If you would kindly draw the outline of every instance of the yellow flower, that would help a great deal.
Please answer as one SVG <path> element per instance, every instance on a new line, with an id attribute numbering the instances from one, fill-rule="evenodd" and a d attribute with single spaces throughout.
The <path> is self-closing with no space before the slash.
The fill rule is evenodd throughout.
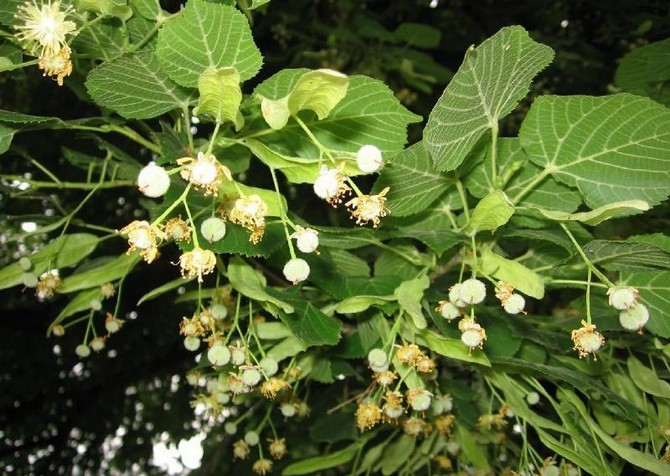
<path id="1" fill-rule="evenodd" d="M 381 408 L 376 404 L 371 402 L 359 404 L 356 413 L 357 427 L 362 431 L 370 429 L 374 427 L 381 420 L 382 414 Z"/>
<path id="2" fill-rule="evenodd" d="M 287 453 L 287 449 L 286 445 L 285 438 L 275 439 L 273 440 L 269 439 L 269 450 L 271 455 L 275 460 L 279 460 L 283 458 Z"/>
<path id="3" fill-rule="evenodd" d="M 250 449 L 247 443 L 243 440 L 237 440 L 233 445 L 233 451 L 234 459 L 239 459 L 243 460 L 247 458 L 250 452 Z"/>
<path id="4" fill-rule="evenodd" d="M 36 1 L 31 2 L 26 2 L 18 7 L 16 18 L 24 23 L 15 27 L 20 31 L 17 36 L 20 41 L 27 43 L 30 48 L 34 50 L 39 45 L 42 49 L 41 57 L 50 56 L 59 53 L 62 48 L 66 48 L 66 35 L 75 34 L 76 24 L 64 18 L 74 10 L 69 6 L 63 11 L 59 10 L 61 2 L 48 0 L 45 4 L 38 5 Z"/>
<path id="5" fill-rule="evenodd" d="M 450 435 L 455 421 L 455 416 L 448 414 L 437 417 L 435 421 L 435 425 L 438 431 L 442 435 Z"/>
<path id="6" fill-rule="evenodd" d="M 214 154 L 206 154 L 198 151 L 197 158 L 187 157 L 181 158 L 177 160 L 178 164 L 184 166 L 180 173 L 181 177 L 192 184 L 197 189 L 204 188 L 204 195 L 210 195 L 217 196 L 219 186 L 225 176 L 228 180 L 232 181 L 232 175 L 230 170 L 226 167 L 219 163 Z"/>
<path id="7" fill-rule="evenodd" d="M 191 319 L 184 317 L 180 325 L 180 334 L 186 337 L 199 337 L 205 335 L 205 329 L 198 315 L 194 315 Z"/>
<path id="8" fill-rule="evenodd" d="M 193 250 L 183 253 L 178 260 L 181 268 L 182 276 L 189 278 L 197 277 L 199 282 L 203 281 L 203 275 L 211 273 L 216 266 L 216 256 L 212 251 L 203 249 L 196 246 Z"/>
<path id="9" fill-rule="evenodd" d="M 252 469 L 256 474 L 264 475 L 271 471 L 273 464 L 271 460 L 261 458 L 263 459 L 258 460 L 253 464 Z"/>
<path id="10" fill-rule="evenodd" d="M 36 289 L 36 295 L 40 300 L 49 299 L 56 293 L 61 286 L 62 282 L 58 275 L 51 272 L 47 272 L 40 276 Z"/>
<path id="11" fill-rule="evenodd" d="M 386 201 L 385 195 L 389 192 L 389 187 L 385 187 L 378 195 L 362 195 L 353 199 L 346 203 L 346 206 L 349 207 L 352 218 L 356 218 L 356 223 L 362 226 L 371 221 L 374 228 L 380 224 L 380 218 L 387 216 L 389 212 L 385 205 Z"/>
<path id="12" fill-rule="evenodd" d="M 174 217 L 167 221 L 162 227 L 165 233 L 167 239 L 172 239 L 177 241 L 191 242 L 191 229 L 187 222 L 179 217 Z"/>
<path id="13" fill-rule="evenodd" d="M 411 436 L 417 436 L 428 429 L 428 424 L 424 420 L 417 418 L 413 417 L 403 421 L 402 425 L 404 433 Z"/>
<path id="14" fill-rule="evenodd" d="M 158 252 L 157 247 L 158 243 L 164 239 L 165 235 L 161 230 L 156 227 L 151 225 L 146 221 L 140 221 L 136 220 L 120 230 L 119 233 L 128 237 L 128 242 L 130 247 L 127 253 L 130 253 L 136 249 L 140 249 L 140 254 L 147 263 L 151 263 L 156 257 Z"/>
<path id="15" fill-rule="evenodd" d="M 596 326 L 583 320 L 581 321 L 582 327 L 572 331 L 571 338 L 574 344 L 574 350 L 577 350 L 580 358 L 586 357 L 589 353 L 593 354 L 595 361 L 596 357 L 596 351 L 600 349 L 604 344 L 605 340 L 602 334 L 595 330 Z"/>
<path id="16" fill-rule="evenodd" d="M 274 377 L 271 377 L 262 384 L 260 391 L 264 397 L 270 399 L 274 399 L 277 395 L 277 394 L 286 389 L 290 388 L 290 384 L 283 379 Z"/>
<path id="17" fill-rule="evenodd" d="M 265 218 L 268 212 L 268 208 L 264 201 L 257 195 L 253 194 L 248 196 L 243 196 L 227 203 L 224 211 L 227 215 L 230 221 L 243 227 L 251 231 L 249 241 L 255 244 L 262 240 L 265 228 Z"/>
<path id="18" fill-rule="evenodd" d="M 43 75 L 52 77 L 52 79 L 56 80 L 59 86 L 62 86 L 64 78 L 72 73 L 73 69 L 73 65 L 70 58 L 71 52 L 70 48 L 65 44 L 58 52 L 49 49 L 45 49 L 39 60 L 38 65 L 39 69 L 43 71 Z"/>
<path id="19" fill-rule="evenodd" d="M 341 203 L 344 196 L 348 194 L 351 189 L 345 182 L 344 170 L 345 164 L 343 161 L 338 167 L 331 169 L 324 165 L 321 168 L 318 176 L 314 183 L 313 188 L 317 196 L 325 200 L 335 208 Z"/>

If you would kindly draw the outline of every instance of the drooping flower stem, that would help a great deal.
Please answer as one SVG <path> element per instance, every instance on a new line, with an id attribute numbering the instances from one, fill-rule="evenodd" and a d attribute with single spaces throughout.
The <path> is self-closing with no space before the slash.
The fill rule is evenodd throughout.
<path id="1" fill-rule="evenodd" d="M 271 174 L 275 190 L 277 197 L 277 201 L 280 214 L 280 218 L 285 233 L 286 239 L 289 249 L 290 255 L 292 259 L 296 258 L 296 255 L 290 235 L 288 227 L 289 225 L 289 220 L 284 209 L 281 195 L 279 191 L 279 188 L 275 170 L 273 167 L 270 167 Z M 291 224 L 294 229 L 296 227 L 292 224 Z"/>
<path id="2" fill-rule="evenodd" d="M 152 226 L 156 226 L 164 220 L 179 204 L 184 203 L 189 192 L 192 184 L 189 183 L 182 194 L 157 218 L 152 222 Z"/>
<path id="3" fill-rule="evenodd" d="M 614 287 L 614 284 L 599 270 L 594 266 L 588 258 L 583 251 L 581 247 L 572 234 L 568 229 L 563 223 L 559 223 L 559 224 L 573 244 L 584 262 L 589 270 L 594 274 L 604 283 L 609 287 Z"/>

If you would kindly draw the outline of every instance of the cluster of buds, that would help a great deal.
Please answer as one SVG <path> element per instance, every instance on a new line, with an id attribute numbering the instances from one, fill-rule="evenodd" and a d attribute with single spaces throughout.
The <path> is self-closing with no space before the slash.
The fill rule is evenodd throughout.
<path id="1" fill-rule="evenodd" d="M 643 304 L 639 303 L 639 293 L 637 289 L 633 287 L 613 287 L 608 290 L 609 305 L 620 311 L 619 318 L 620 324 L 624 329 L 641 333 L 649 318 L 649 312 L 647 307 Z"/>
<path id="2" fill-rule="evenodd" d="M 514 292 L 515 290 L 511 284 L 503 281 L 500 281 L 497 286 L 495 295 L 500 301 L 505 311 L 509 314 L 515 315 L 520 313 L 527 314 L 524 310 L 525 304 L 525 298 L 521 295 Z"/>
<path id="3" fill-rule="evenodd" d="M 487 414 L 481 415 L 478 419 L 477 425 L 483 429 L 489 430 L 493 428 L 500 430 L 506 427 L 508 423 L 506 418 L 510 416 L 510 412 L 508 407 L 506 405 L 502 405 L 498 412 L 493 414 Z"/>
<path id="4" fill-rule="evenodd" d="M 36 295 L 39 300 L 51 299 L 58 291 L 62 285 L 62 281 L 56 271 L 50 271 L 44 273 L 40 276 L 36 286 Z"/>
<path id="5" fill-rule="evenodd" d="M 156 258 L 158 254 L 158 246 L 162 241 L 166 239 L 166 234 L 158 227 L 150 224 L 146 221 L 135 220 L 125 227 L 118 231 L 119 233 L 127 236 L 129 247 L 128 254 L 136 250 L 140 250 L 140 254 L 147 263 L 153 262 Z"/>
<path id="6" fill-rule="evenodd" d="M 268 209 L 267 205 L 260 196 L 254 194 L 250 195 L 245 195 L 232 200 L 228 200 L 219 211 L 232 222 L 245 228 L 251 232 L 249 239 L 252 243 L 256 244 L 262 240 L 265 230 L 265 219 L 268 213 Z"/>
<path id="7" fill-rule="evenodd" d="M 479 324 L 475 322 L 474 318 L 465 318 L 459 321 L 458 327 L 461 332 L 461 341 L 469 348 L 470 352 L 476 348 L 482 348 L 484 342 L 487 338 L 485 330 Z"/>
<path id="8" fill-rule="evenodd" d="M 483 282 L 475 278 L 470 278 L 454 285 L 449 288 L 448 300 L 439 301 L 438 305 L 435 310 L 441 314 L 448 321 L 452 321 L 460 317 L 465 315 L 464 308 L 482 303 L 486 297 L 486 286 Z M 484 342 L 487 338 L 485 330 L 482 326 L 475 321 L 474 317 L 464 317 L 458 322 L 458 327 L 461 333 L 461 341 L 468 347 L 470 352 L 476 348 L 482 348 Z M 503 298 L 508 300 L 515 296 L 523 297 L 512 292 L 511 286 L 506 286 L 503 282 L 503 286 L 498 285 L 508 294 L 495 293 L 499 299 Z"/>
<path id="9" fill-rule="evenodd" d="M 219 187 L 222 182 L 224 177 L 232 182 L 232 175 L 230 169 L 220 163 L 213 154 L 206 154 L 202 152 L 198 152 L 197 157 L 184 157 L 177 160 L 177 164 L 183 167 L 180 173 L 181 177 L 192 185 L 197 189 L 203 189 L 205 196 L 211 195 L 217 197 Z"/>
<path id="10" fill-rule="evenodd" d="M 434 371 L 436 366 L 435 361 L 429 357 L 415 344 L 402 344 L 396 351 L 396 358 L 401 363 L 405 363 L 409 365 L 419 372 L 426 373 L 430 373 Z"/>

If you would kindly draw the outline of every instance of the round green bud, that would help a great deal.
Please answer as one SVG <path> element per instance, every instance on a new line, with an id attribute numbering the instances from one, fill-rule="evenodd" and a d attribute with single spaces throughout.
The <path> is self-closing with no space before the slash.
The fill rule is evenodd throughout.
<path id="1" fill-rule="evenodd" d="M 186 337 L 183 342 L 186 349 L 190 351 L 197 351 L 200 346 L 200 339 L 196 337 Z"/>
<path id="2" fill-rule="evenodd" d="M 256 446 L 259 442 L 259 438 L 260 440 L 258 433 L 254 431 L 248 431 L 244 436 L 244 441 L 250 446 Z"/>
<path id="3" fill-rule="evenodd" d="M 245 369 L 242 374 L 242 380 L 245 385 L 252 387 L 256 385 L 260 382 L 261 378 L 261 373 L 256 369 Z"/>
<path id="4" fill-rule="evenodd" d="M 25 271 L 29 271 L 32 267 L 32 263 L 30 259 L 26 257 L 23 257 L 19 259 L 18 263 L 21 270 Z"/>
<path id="5" fill-rule="evenodd" d="M 223 366 L 229 363 L 231 359 L 231 353 L 227 346 L 221 343 L 216 343 L 207 351 L 207 357 L 212 365 L 219 366 Z"/>
<path id="6" fill-rule="evenodd" d="M 485 299 L 486 293 L 486 288 L 483 282 L 477 279 L 472 278 L 462 282 L 460 287 L 459 296 L 462 301 L 470 305 L 479 304 Z"/>
<path id="7" fill-rule="evenodd" d="M 269 377 L 275 375 L 278 371 L 278 362 L 274 359 L 269 357 L 265 357 L 259 362 L 260 366 L 265 374 Z"/>
<path id="8" fill-rule="evenodd" d="M 27 272 L 28 273 L 23 273 L 21 277 L 22 278 L 22 282 L 25 287 L 32 288 L 36 287 L 38 283 L 38 277 L 37 275 L 33 273 Z"/>
<path id="9" fill-rule="evenodd" d="M 200 230 L 203 237 L 211 243 L 220 240 L 225 236 L 226 232 L 226 226 L 225 222 L 221 219 L 217 217 L 211 217 L 204 220 L 201 225 Z"/>

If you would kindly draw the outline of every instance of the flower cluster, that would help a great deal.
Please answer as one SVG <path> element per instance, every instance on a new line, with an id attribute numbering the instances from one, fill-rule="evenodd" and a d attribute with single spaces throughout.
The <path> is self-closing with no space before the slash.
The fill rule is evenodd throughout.
<path id="1" fill-rule="evenodd" d="M 213 154 L 206 154 L 202 152 L 198 152 L 197 157 L 184 157 L 177 160 L 177 164 L 183 167 L 180 173 L 181 177 L 193 185 L 197 189 L 203 189 L 205 196 L 212 195 L 217 197 L 219 187 L 224 177 L 232 182 L 232 175 L 230 169 L 220 163 Z"/>
<path id="2" fill-rule="evenodd" d="M 158 252 L 158 246 L 166 237 L 165 233 L 158 227 L 150 224 L 145 220 L 140 221 L 136 220 L 131 223 L 119 231 L 120 234 L 127 236 L 128 242 L 130 247 L 127 253 L 130 253 L 136 249 L 140 250 L 140 254 L 147 263 L 153 262 L 157 256 Z"/>
<path id="3" fill-rule="evenodd" d="M 18 40 L 23 42 L 28 50 L 34 54 L 40 49 L 38 67 L 43 71 L 45 76 L 53 76 L 59 86 L 63 85 L 64 78 L 72 73 L 73 68 L 71 58 L 71 51 L 66 41 L 67 36 L 76 34 L 76 23 L 65 18 L 73 12 L 73 8 L 69 6 L 61 11 L 61 2 L 48 0 L 39 6 L 34 1 L 26 2 L 18 7 L 16 17 L 22 23 L 16 26 Z"/>
<path id="4" fill-rule="evenodd" d="M 221 211 L 230 221 L 243 227 L 252 232 L 248 240 L 255 244 L 262 240 L 265 230 L 265 219 L 268 213 L 268 209 L 267 205 L 260 196 L 254 194 L 245 196 L 226 202 Z"/>

